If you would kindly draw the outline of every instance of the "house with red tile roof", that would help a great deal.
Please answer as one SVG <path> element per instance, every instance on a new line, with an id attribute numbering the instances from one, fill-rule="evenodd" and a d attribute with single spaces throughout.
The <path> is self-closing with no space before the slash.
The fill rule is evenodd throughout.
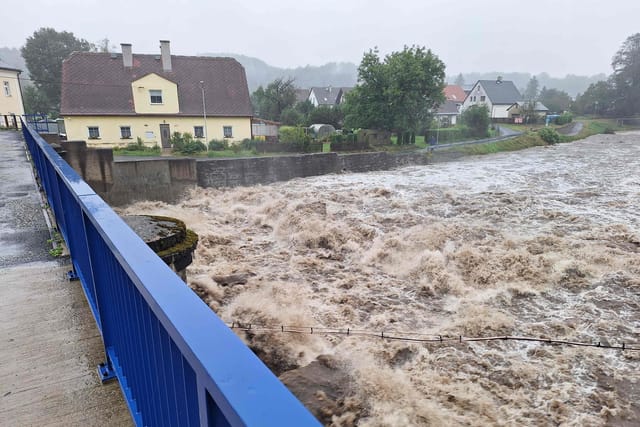
<path id="1" fill-rule="evenodd" d="M 464 90 L 461 86 L 457 85 L 447 85 L 444 89 L 444 93 L 446 100 L 456 102 L 462 104 L 466 98 L 466 94 Z"/>
<path id="2" fill-rule="evenodd" d="M 62 74 L 61 115 L 64 119 L 67 140 L 87 140 L 88 145 L 116 146 L 128 144 L 140 138 L 146 145 L 158 145 L 164 148 L 170 148 L 170 137 L 174 132 L 187 133 L 204 142 L 213 139 L 225 139 L 232 143 L 251 137 L 251 118 L 253 114 L 245 71 L 241 64 L 232 58 L 203 57 L 171 55 L 169 41 L 160 41 L 160 55 L 133 54 L 131 44 L 122 44 L 122 53 L 75 52 L 63 61 Z"/>

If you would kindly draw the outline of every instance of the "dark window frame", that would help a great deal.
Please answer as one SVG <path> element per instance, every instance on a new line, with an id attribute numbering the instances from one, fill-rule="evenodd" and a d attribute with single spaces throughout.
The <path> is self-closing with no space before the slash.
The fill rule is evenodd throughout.
<path id="1" fill-rule="evenodd" d="M 163 104 L 163 99 L 162 90 L 156 89 L 154 90 L 149 90 L 150 102 L 151 104 L 158 105 Z"/>
<path id="2" fill-rule="evenodd" d="M 194 137 L 197 138 L 204 138 L 204 126 L 194 126 Z"/>
<path id="3" fill-rule="evenodd" d="M 232 138 L 233 136 L 233 127 L 231 126 L 223 126 L 223 132 L 224 138 Z"/>
<path id="4" fill-rule="evenodd" d="M 100 139 L 100 133 L 99 126 L 88 126 L 88 138 L 91 139 Z"/>
<path id="5" fill-rule="evenodd" d="M 120 129 L 121 139 L 132 139 L 131 126 L 120 126 Z"/>

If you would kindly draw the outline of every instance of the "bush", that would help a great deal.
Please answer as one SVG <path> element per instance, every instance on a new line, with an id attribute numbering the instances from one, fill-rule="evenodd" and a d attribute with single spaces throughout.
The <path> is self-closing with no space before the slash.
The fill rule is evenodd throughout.
<path id="1" fill-rule="evenodd" d="M 207 150 L 207 146 L 202 142 L 198 140 L 193 139 L 193 136 L 189 133 L 180 134 L 179 132 L 174 132 L 171 138 L 171 143 L 173 147 L 173 151 L 183 154 L 193 154 L 205 151 Z"/>
<path id="2" fill-rule="evenodd" d="M 174 132 L 171 137 L 170 142 L 173 149 L 173 151 L 180 152 L 184 147 L 184 140 L 181 133 L 179 132 Z"/>
<path id="3" fill-rule="evenodd" d="M 468 127 L 471 135 L 475 137 L 484 138 L 490 135 L 488 131 L 490 123 L 489 111 L 486 106 L 473 105 L 464 111 L 461 116 L 462 123 Z"/>
<path id="4" fill-rule="evenodd" d="M 208 150 L 213 151 L 221 151 L 225 150 L 229 148 L 229 143 L 225 140 L 219 140 L 213 139 L 209 141 L 208 146 Z"/>
<path id="5" fill-rule="evenodd" d="M 126 145 L 125 150 L 130 151 L 144 151 L 146 148 L 141 138 L 139 137 L 138 136 L 135 143 L 130 143 Z"/>
<path id="6" fill-rule="evenodd" d="M 546 127 L 546 128 L 539 129 L 538 134 L 542 140 L 549 144 L 555 144 L 561 142 L 561 137 L 559 133 L 554 129 Z"/>
<path id="7" fill-rule="evenodd" d="M 566 112 L 556 118 L 555 121 L 556 124 L 561 125 L 567 124 L 572 122 L 573 121 L 573 117 L 571 113 L 567 112 Z"/>
<path id="8" fill-rule="evenodd" d="M 279 131 L 279 138 L 280 142 L 285 143 L 297 145 L 303 147 L 307 147 L 311 141 L 311 137 L 306 132 L 305 128 L 299 127 L 282 126 Z"/>

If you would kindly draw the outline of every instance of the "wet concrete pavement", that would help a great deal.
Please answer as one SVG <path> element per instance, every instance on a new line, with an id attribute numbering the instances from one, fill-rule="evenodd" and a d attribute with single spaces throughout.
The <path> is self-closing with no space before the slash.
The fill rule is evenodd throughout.
<path id="1" fill-rule="evenodd" d="M 67 261 L 50 257 L 49 231 L 21 135 L 11 131 L 0 131 L 0 425 L 69 425 L 124 426 L 132 424 L 117 381 L 102 385 L 96 375 L 96 365 L 104 360 L 102 342 L 79 282 L 68 282 L 64 275 L 70 268 Z"/>
<path id="2" fill-rule="evenodd" d="M 28 262 L 46 260 L 48 256 L 47 240 L 51 237 L 41 208 L 40 196 L 36 189 L 32 172 L 25 153 L 25 147 L 19 133 L 11 131 L 1 131 L 0 136 L 0 149 L 2 158 L 0 165 L 0 268 Z"/>

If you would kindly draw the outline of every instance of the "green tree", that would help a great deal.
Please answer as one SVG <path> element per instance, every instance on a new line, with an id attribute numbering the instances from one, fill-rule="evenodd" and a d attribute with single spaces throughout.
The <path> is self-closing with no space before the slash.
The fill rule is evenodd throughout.
<path id="1" fill-rule="evenodd" d="M 541 91 L 540 90 L 539 101 L 542 103 L 552 112 L 561 113 L 565 111 L 568 111 L 572 103 L 572 99 L 569 94 L 564 91 L 552 88 L 550 89 L 543 87 Z"/>
<path id="2" fill-rule="evenodd" d="M 523 95 L 525 100 L 537 100 L 539 93 L 539 83 L 536 77 L 534 75 L 529 81 Z"/>
<path id="3" fill-rule="evenodd" d="M 338 105 L 332 108 L 324 106 L 321 106 L 314 109 L 309 113 L 308 120 L 310 124 L 329 124 L 333 126 L 337 129 L 342 128 L 342 124 L 344 117 L 342 110 Z"/>
<path id="4" fill-rule="evenodd" d="M 463 74 L 461 73 L 459 73 L 454 82 L 455 85 L 462 86 L 465 84 L 465 80 Z"/>
<path id="5" fill-rule="evenodd" d="M 575 101 L 572 105 L 572 110 L 578 114 L 591 114 L 599 116 L 606 116 L 614 114 L 614 104 L 617 96 L 614 84 L 610 81 L 600 81 L 590 85 L 584 93 L 577 96 Z"/>
<path id="6" fill-rule="evenodd" d="M 89 51 L 93 48 L 92 44 L 83 39 L 77 39 L 72 32 L 58 32 L 52 28 L 41 28 L 27 38 L 25 45 L 21 48 L 21 52 L 35 86 L 45 95 L 49 102 L 49 107 L 55 114 L 59 110 L 61 91 L 62 67 L 62 61 L 75 51 Z"/>
<path id="7" fill-rule="evenodd" d="M 616 113 L 620 115 L 632 115 L 640 112 L 640 33 L 637 33 L 627 38 L 613 58 L 612 65 L 614 71 L 612 79 L 617 97 L 614 101 L 614 108 Z"/>
<path id="8" fill-rule="evenodd" d="M 256 116 L 270 120 L 280 121 L 282 112 L 286 109 L 294 106 L 296 98 L 295 89 L 292 79 L 286 79 L 278 78 L 272 82 L 265 88 L 259 87 L 252 95 L 252 100 Z"/>
<path id="9" fill-rule="evenodd" d="M 280 119 L 283 125 L 290 126 L 297 126 L 304 125 L 305 120 L 305 116 L 304 116 L 293 107 L 287 107 L 282 111 Z"/>
<path id="10" fill-rule="evenodd" d="M 26 114 L 48 113 L 51 109 L 51 103 L 47 98 L 45 93 L 36 87 L 32 85 L 24 85 L 22 91 L 23 101 Z"/>
<path id="11" fill-rule="evenodd" d="M 462 123 L 468 127 L 472 136 L 480 138 L 488 137 L 488 132 L 490 121 L 489 111 L 486 105 L 473 105 L 464 111 L 461 116 Z"/>
<path id="12" fill-rule="evenodd" d="M 374 49 L 364 54 L 358 69 L 358 75 L 359 85 L 346 95 L 345 110 L 345 126 L 352 128 L 364 128 L 390 130 L 394 127 L 392 111 L 388 94 L 388 88 L 391 81 L 385 66 L 379 57 L 378 50 Z"/>
<path id="13" fill-rule="evenodd" d="M 415 133 L 420 127 L 429 122 L 433 111 L 440 103 L 444 102 L 445 70 L 444 63 L 430 50 L 415 46 L 409 47 L 405 46 L 402 51 L 389 54 L 381 61 L 377 49 L 372 50 L 365 54 L 358 69 L 359 85 L 347 95 L 345 109 L 345 125 L 352 127 L 370 128 L 394 131 L 398 133 L 407 131 Z"/>
<path id="14" fill-rule="evenodd" d="M 524 120 L 524 123 L 528 124 L 532 124 L 537 123 L 539 117 L 537 113 L 536 114 L 536 109 L 537 101 L 529 99 L 522 102 L 520 108 L 521 112 L 520 113 Z"/>
<path id="15" fill-rule="evenodd" d="M 114 52 L 116 48 L 116 46 L 111 44 L 109 38 L 105 38 L 98 41 L 93 47 L 93 49 L 97 52 L 107 53 Z"/>

